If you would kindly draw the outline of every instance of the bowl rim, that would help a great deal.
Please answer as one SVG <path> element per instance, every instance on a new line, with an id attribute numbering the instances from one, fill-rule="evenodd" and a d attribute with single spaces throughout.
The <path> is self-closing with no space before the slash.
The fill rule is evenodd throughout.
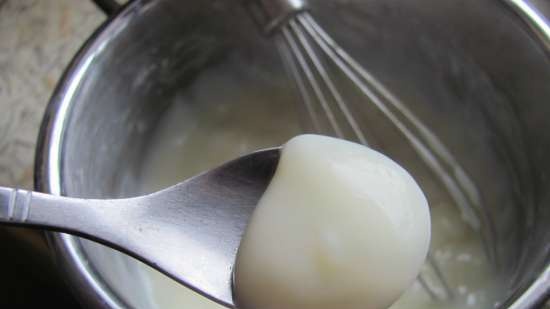
<path id="1" fill-rule="evenodd" d="M 102 47 L 116 36 L 116 32 L 112 31 L 128 23 L 133 14 L 143 10 L 143 5 L 138 5 L 138 1 L 129 1 L 100 25 L 84 43 L 67 66 L 51 96 L 44 113 L 38 136 L 35 155 L 34 178 L 34 184 L 35 190 L 56 195 L 65 195 L 62 179 L 63 141 L 65 131 L 73 104 L 72 100 L 87 70 Z M 45 232 L 48 245 L 53 252 L 56 263 L 61 266 L 60 271 L 77 299 L 82 304 L 95 308 L 114 309 L 130 307 L 121 296 L 116 294 L 89 263 L 86 263 L 85 254 L 82 249 L 78 237 L 63 233 L 51 232 Z"/>
<path id="2" fill-rule="evenodd" d="M 113 31 L 126 24 L 147 7 L 139 0 L 133 0 L 122 6 L 119 10 L 100 25 L 81 47 L 65 70 L 49 101 L 44 114 L 38 137 L 35 156 L 34 177 L 35 190 L 56 195 L 64 195 L 61 169 L 64 151 L 63 140 L 65 131 L 73 104 L 72 99 L 85 75 L 86 71 L 103 45 L 115 38 L 117 31 Z M 101 277 L 91 264 L 85 262 L 85 254 L 82 249 L 78 237 L 62 233 L 47 232 L 46 236 L 62 273 L 73 292 L 81 303 L 95 308 L 114 309 L 130 307 Z M 539 43 L 550 57 L 550 11 L 540 12 L 526 0 L 500 0 L 515 12 L 531 30 L 531 34 Z M 513 309 L 522 309 L 535 308 L 546 300 L 550 298 L 550 263 L 541 273 L 508 308 Z"/>

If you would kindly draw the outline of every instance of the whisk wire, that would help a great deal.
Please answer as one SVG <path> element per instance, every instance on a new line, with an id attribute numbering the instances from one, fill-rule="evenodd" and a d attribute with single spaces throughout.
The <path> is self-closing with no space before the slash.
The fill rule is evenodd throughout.
<path id="1" fill-rule="evenodd" d="M 496 236 L 494 224 L 483 205 L 480 193 L 466 172 L 443 143 L 416 117 L 414 113 L 395 96 L 380 82 L 368 72 L 330 37 L 308 12 L 305 11 L 295 15 L 280 26 L 283 46 L 278 46 L 290 73 L 295 80 L 315 129 L 319 131 L 323 129 L 315 104 L 316 100 L 336 136 L 344 139 L 344 132 L 337 119 L 345 119 L 359 143 L 367 145 L 367 139 L 359 124 L 355 118 L 341 92 L 336 86 L 321 57 L 326 56 L 351 83 L 377 110 L 381 112 L 402 135 L 423 162 L 440 181 L 461 213 L 463 218 L 473 229 L 481 231 L 481 242 L 489 261 L 498 266 L 495 246 Z M 455 296 L 436 259 L 430 252 L 427 260 L 430 272 L 420 274 L 418 281 L 432 299 L 441 300 L 451 299 Z M 330 105 L 337 105 L 334 109 Z M 336 112 L 340 113 L 337 118 Z"/>
<path id="2" fill-rule="evenodd" d="M 294 79 L 299 92 L 301 95 L 308 115 L 313 124 L 313 130 L 316 132 L 321 132 L 321 126 L 318 117 L 316 117 L 312 99 L 303 79 L 301 74 L 298 71 L 298 69 L 293 57 L 290 55 L 291 51 L 287 48 L 285 44 L 276 44 L 278 49 L 279 53 L 283 59 L 283 61 L 286 70 Z M 277 40 L 282 41 L 286 39 L 287 34 L 283 34 L 284 37 L 277 36 Z M 287 32 L 289 31 L 283 28 L 283 32 Z"/>
<path id="3" fill-rule="evenodd" d="M 283 34 L 293 54 L 295 55 L 296 59 L 310 84 L 310 85 L 319 101 L 321 106 L 326 114 L 330 124 L 334 131 L 337 137 L 343 138 L 343 134 L 341 129 L 332 110 L 329 105 L 323 92 L 321 89 L 301 51 L 293 37 L 289 29 L 285 25 L 282 29 Z M 305 87 L 301 90 L 305 91 Z M 304 93 L 301 95 L 304 96 Z"/>
<path id="4" fill-rule="evenodd" d="M 294 32 L 299 41 L 306 52 L 306 53 L 310 58 L 316 70 L 325 84 L 328 88 L 338 107 L 351 127 L 359 142 L 368 145 L 366 139 L 357 122 L 350 111 L 329 75 L 322 64 L 318 56 L 306 38 L 302 30 L 298 25 L 295 20 L 290 20 L 289 23 L 290 27 Z M 300 20 L 299 16 L 297 20 Z"/>
<path id="5" fill-rule="evenodd" d="M 463 218 L 475 230 L 481 230 L 481 221 L 483 221 L 485 229 L 481 232 L 481 241 L 488 258 L 494 265 L 498 266 L 496 247 L 489 244 L 496 239 L 496 234 L 494 224 L 486 208 L 482 207 L 481 197 L 477 189 L 465 171 L 439 139 L 416 117 L 412 111 L 391 93 L 386 87 L 370 74 L 330 37 L 309 13 L 305 12 L 295 17 L 299 22 L 319 45 L 323 51 L 353 83 L 394 125 L 405 137 L 423 160 L 444 185 L 460 210 Z M 390 110 L 390 105 L 416 130 L 416 135 Z M 385 98 L 385 104 L 381 98 Z"/>

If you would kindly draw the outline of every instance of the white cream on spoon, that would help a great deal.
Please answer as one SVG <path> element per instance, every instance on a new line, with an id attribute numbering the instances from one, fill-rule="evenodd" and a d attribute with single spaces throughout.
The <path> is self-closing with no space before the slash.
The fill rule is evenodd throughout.
<path id="1" fill-rule="evenodd" d="M 427 201 L 414 179 L 401 167 L 386 156 L 361 145 L 329 137 L 314 135 L 301 135 L 290 140 L 284 147 L 276 173 L 254 212 L 240 246 L 235 268 L 235 292 L 238 307 L 244 309 L 380 309 L 389 307 L 415 279 L 427 254 L 430 240 L 430 216 Z"/>

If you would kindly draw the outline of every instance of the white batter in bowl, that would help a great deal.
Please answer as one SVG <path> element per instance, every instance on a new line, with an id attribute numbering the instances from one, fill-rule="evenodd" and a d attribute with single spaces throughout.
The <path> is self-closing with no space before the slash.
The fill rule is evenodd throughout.
<path id="1" fill-rule="evenodd" d="M 297 127 L 290 126 L 285 128 L 279 126 L 280 117 L 293 117 L 282 109 L 254 100 L 254 92 L 239 101 L 229 103 L 217 101 L 199 107 L 183 103 L 174 104 L 164 117 L 155 135 L 146 160 L 141 178 L 144 192 L 153 191 L 177 182 L 230 159 L 254 150 L 283 144 L 291 136 L 300 132 Z M 417 281 L 409 289 L 391 308 L 399 309 L 454 308 L 461 309 L 470 308 L 483 309 L 490 308 L 499 296 L 499 287 L 481 247 L 479 235 L 468 226 L 460 217 L 458 210 L 452 205 L 436 198 L 430 201 L 432 233 L 431 250 L 442 268 L 448 282 L 455 292 L 454 299 L 442 302 L 433 300 Z M 155 304 L 160 308 L 221 309 L 222 307 L 200 296 L 147 266 L 142 266 L 151 283 Z M 232 109 L 242 111 L 236 117 Z M 260 123 L 262 130 L 257 129 Z"/>

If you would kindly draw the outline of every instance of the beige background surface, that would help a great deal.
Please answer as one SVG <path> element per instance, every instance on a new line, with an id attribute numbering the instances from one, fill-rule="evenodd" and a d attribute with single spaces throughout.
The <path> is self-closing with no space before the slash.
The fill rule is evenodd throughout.
<path id="1" fill-rule="evenodd" d="M 0 185 L 7 185 L 32 188 L 32 171 L 35 143 L 43 111 L 54 88 L 64 69 L 83 42 L 106 17 L 88 0 L 2 0 L 0 6 L 0 97 Z"/>

